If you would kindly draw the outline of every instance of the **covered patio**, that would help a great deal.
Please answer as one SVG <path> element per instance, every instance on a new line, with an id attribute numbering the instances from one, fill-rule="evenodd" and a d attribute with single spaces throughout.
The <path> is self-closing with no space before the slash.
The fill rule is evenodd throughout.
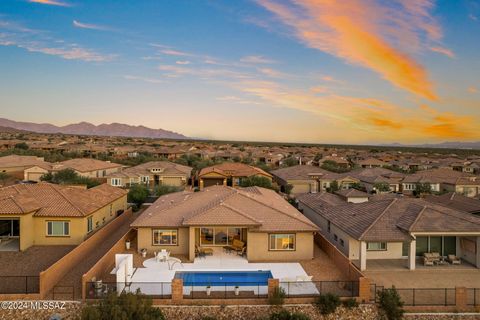
<path id="1" fill-rule="evenodd" d="M 0 218 L 0 251 L 20 251 L 20 219 L 16 218 L 7 219 L 3 218 Z"/>

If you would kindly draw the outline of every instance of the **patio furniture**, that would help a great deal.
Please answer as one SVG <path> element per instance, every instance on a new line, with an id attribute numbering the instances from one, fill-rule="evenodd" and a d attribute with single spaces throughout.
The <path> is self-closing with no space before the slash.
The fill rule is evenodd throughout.
<path id="1" fill-rule="evenodd" d="M 461 265 L 461 259 L 458 257 L 454 255 L 450 254 L 447 257 L 447 261 L 451 263 L 453 265 Z"/>
<path id="2" fill-rule="evenodd" d="M 234 251 L 234 248 L 232 246 L 226 245 L 228 246 L 223 246 L 224 253 L 225 252 L 229 254 L 233 252 L 231 251 Z"/>
<path id="3" fill-rule="evenodd" d="M 425 266 L 432 266 L 436 264 L 441 260 L 440 257 L 439 253 L 435 252 L 431 253 L 424 253 L 423 258 L 424 267 Z"/>
<path id="4" fill-rule="evenodd" d="M 173 270 L 174 265 L 176 264 L 180 264 L 182 267 L 183 269 L 183 265 L 180 259 L 173 257 L 168 257 L 166 261 L 167 261 L 169 270 Z"/>
<path id="5" fill-rule="evenodd" d="M 230 246 L 234 249 L 232 250 L 238 251 L 242 251 L 242 250 L 245 246 L 245 242 L 235 239 L 234 238 L 232 245 Z"/>
<path id="6" fill-rule="evenodd" d="M 197 244 L 195 247 L 198 252 L 199 256 L 213 255 L 213 249 L 211 248 L 207 248 L 199 247 Z"/>
<path id="7" fill-rule="evenodd" d="M 241 251 L 237 251 L 237 255 L 241 256 L 243 257 L 246 253 L 247 246 L 246 248 L 246 246 L 242 248 Z"/>

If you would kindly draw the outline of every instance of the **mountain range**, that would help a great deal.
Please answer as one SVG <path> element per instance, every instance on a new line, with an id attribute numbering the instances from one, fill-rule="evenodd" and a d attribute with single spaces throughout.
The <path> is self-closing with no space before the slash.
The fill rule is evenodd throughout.
<path id="1" fill-rule="evenodd" d="M 116 123 L 95 125 L 87 122 L 83 122 L 61 126 L 57 126 L 47 123 L 19 122 L 3 118 L 0 118 L 0 127 L 4 127 L 40 133 L 56 133 L 80 135 L 116 136 L 125 137 L 159 138 L 162 139 L 187 139 L 188 137 L 178 133 L 161 129 L 154 129 L 143 126 L 135 126 L 124 124 Z"/>

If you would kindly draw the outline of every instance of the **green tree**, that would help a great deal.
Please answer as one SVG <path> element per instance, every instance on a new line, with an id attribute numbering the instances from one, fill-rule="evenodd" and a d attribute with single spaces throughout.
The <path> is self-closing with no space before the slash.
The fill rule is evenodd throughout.
<path id="1" fill-rule="evenodd" d="M 378 182 L 373 185 L 376 191 L 381 192 L 386 192 L 390 191 L 390 185 L 386 182 Z"/>
<path id="2" fill-rule="evenodd" d="M 288 195 L 290 195 L 293 189 L 293 185 L 291 184 L 286 184 L 284 187 L 284 193 Z"/>
<path id="3" fill-rule="evenodd" d="M 417 196 L 421 196 L 426 194 L 430 194 L 432 193 L 432 189 L 430 184 L 428 183 L 417 183 L 415 187 L 414 194 Z"/>
<path id="4" fill-rule="evenodd" d="M 378 292 L 378 299 L 379 303 L 378 303 L 381 319 L 392 320 L 399 320 L 403 318 L 404 311 L 403 307 L 404 303 L 395 287 L 391 287 L 393 288 L 388 288 Z"/>
<path id="5" fill-rule="evenodd" d="M 117 296 L 117 293 L 113 292 L 109 294 L 97 304 L 87 304 L 82 310 L 81 320 L 109 320 L 113 319 L 124 320 L 132 319 L 139 320 L 164 320 L 165 318 L 161 310 L 155 307 L 153 307 L 151 299 L 144 295 L 138 290 L 136 293 L 123 293 Z"/>
<path id="6" fill-rule="evenodd" d="M 0 172 L 0 181 L 2 185 L 2 187 L 5 183 L 5 182 L 9 177 L 9 175 L 5 172 Z"/>
<path id="7" fill-rule="evenodd" d="M 145 201 L 149 195 L 149 191 L 146 185 L 142 184 L 135 184 L 131 186 L 127 195 L 128 202 L 130 203 L 134 203 L 136 206 L 136 208 L 140 208 L 140 207 Z"/>
<path id="8" fill-rule="evenodd" d="M 16 149 L 27 150 L 29 149 L 29 147 L 27 143 L 23 142 L 15 144 L 15 146 L 14 146 Z"/>
<path id="9" fill-rule="evenodd" d="M 48 173 L 43 175 L 40 179 L 42 181 L 58 184 L 79 185 L 86 185 L 88 189 L 100 184 L 100 182 L 94 179 L 78 175 L 73 169 L 67 168 L 54 173 Z"/>
<path id="10" fill-rule="evenodd" d="M 294 166 L 298 164 L 298 160 L 293 157 L 289 157 L 283 160 L 283 166 L 285 167 L 289 167 Z"/>
<path id="11" fill-rule="evenodd" d="M 270 189 L 274 189 L 273 188 L 271 180 L 265 177 L 257 176 L 250 176 L 252 177 L 245 178 L 241 180 L 240 185 L 242 187 L 246 187 L 257 186 Z"/>
<path id="12" fill-rule="evenodd" d="M 333 193 L 339 190 L 339 185 L 337 181 L 336 180 L 330 183 L 330 187 L 328 188 L 327 189 L 328 192 Z"/>

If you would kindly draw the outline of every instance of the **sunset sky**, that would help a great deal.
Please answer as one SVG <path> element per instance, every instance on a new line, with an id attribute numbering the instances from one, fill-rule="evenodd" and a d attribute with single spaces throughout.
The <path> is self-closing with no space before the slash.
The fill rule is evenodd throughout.
<path id="1" fill-rule="evenodd" d="M 480 140 L 480 1 L 466 0 L 249 0 L 144 1 L 108 0 L 1 0 L 0 8 L 0 117 L 20 121 L 45 122 L 61 125 L 83 121 L 96 124 L 117 122 L 176 131 L 191 137 L 234 140 L 372 144 L 393 142 L 410 143 Z"/>

